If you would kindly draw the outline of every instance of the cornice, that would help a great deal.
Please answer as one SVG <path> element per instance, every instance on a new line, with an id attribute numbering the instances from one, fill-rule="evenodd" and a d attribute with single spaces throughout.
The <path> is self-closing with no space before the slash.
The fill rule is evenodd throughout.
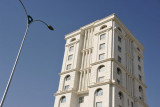
<path id="1" fill-rule="evenodd" d="M 110 21 L 113 20 L 113 19 L 115 15 L 114 13 L 106 17 L 99 20 L 97 20 L 93 22 L 82 27 L 80 29 L 84 30 L 89 29 L 93 27 L 96 27 Z"/>
<path id="2" fill-rule="evenodd" d="M 119 88 L 125 93 L 133 100 L 134 100 L 133 96 L 130 95 L 127 90 L 116 82 L 114 82 L 110 83 L 118 87 Z"/>
<path id="3" fill-rule="evenodd" d="M 124 41 L 125 39 L 125 35 L 122 34 L 122 32 L 120 32 L 117 28 L 116 26 L 114 29 L 118 34 L 118 36 L 120 36 Z"/>
<path id="4" fill-rule="evenodd" d="M 60 91 L 54 94 L 54 96 L 56 96 L 69 93 L 76 93 L 76 90 L 75 90 L 71 89 L 73 90 L 64 91 Z"/>
<path id="5" fill-rule="evenodd" d="M 70 42 L 70 43 L 65 45 L 65 47 L 67 47 L 80 42 L 80 40 L 76 40 L 78 41 Z"/>
<path id="6" fill-rule="evenodd" d="M 135 77 L 133 78 L 137 81 L 146 88 L 148 87 L 141 81 Z"/>
<path id="7" fill-rule="evenodd" d="M 144 87 L 147 88 L 147 87 L 142 81 L 138 81 L 138 79 L 133 75 L 129 72 L 128 71 L 125 67 L 114 58 L 110 58 L 102 60 L 92 63 L 91 65 L 93 65 L 91 66 L 102 63 L 109 61 L 113 61 L 118 65 L 119 65 L 121 69 L 124 69 L 122 70 L 126 72 L 126 75 L 127 73 L 130 77 L 131 78 L 135 80 Z"/>
<path id="8" fill-rule="evenodd" d="M 91 88 L 104 85 L 111 83 L 110 81 L 106 82 L 99 82 L 101 83 L 97 82 L 99 83 L 95 83 L 92 85 L 87 86 L 90 88 Z"/>
<path id="9" fill-rule="evenodd" d="M 104 85 L 108 84 L 117 86 L 117 87 L 121 89 L 121 91 L 128 95 L 131 99 L 135 101 L 140 103 L 141 104 L 145 107 L 148 107 L 148 105 L 144 102 L 139 99 L 136 98 L 138 97 L 134 97 L 130 95 L 126 89 L 117 83 L 118 82 L 108 80 L 107 82 L 96 83 L 92 85 L 88 86 L 88 88 L 92 88 Z M 78 95 L 89 94 L 89 90 L 88 89 L 83 91 L 80 91 L 76 92 L 78 91 L 71 89 L 73 90 L 64 91 L 60 91 L 54 94 L 54 96 L 56 96 L 69 93 L 76 93 Z"/>
<path id="10" fill-rule="evenodd" d="M 92 47 L 85 49 L 81 50 L 82 54 L 84 52 L 87 52 L 92 51 L 93 47 Z"/>
<path id="11" fill-rule="evenodd" d="M 64 36 L 66 37 L 64 39 L 66 40 L 79 34 L 82 34 L 83 32 L 83 30 L 82 29 L 78 29 L 78 30 L 72 32 Z"/>
<path id="12" fill-rule="evenodd" d="M 139 99 L 135 98 L 135 102 L 138 102 L 145 107 L 149 107 L 147 104 Z"/>
<path id="13" fill-rule="evenodd" d="M 91 66 L 102 63 L 109 61 L 110 61 L 115 58 L 107 58 L 109 59 L 100 60 L 90 64 L 93 65 Z"/>
<path id="14" fill-rule="evenodd" d="M 136 100 L 136 98 L 135 98 L 129 94 L 127 90 L 116 82 L 114 81 L 107 81 L 109 82 L 96 83 L 87 87 L 91 88 L 96 87 L 108 84 L 117 86 L 117 87 L 121 89 L 121 91 L 128 95 L 132 100 Z M 137 101 L 139 101 L 144 105 L 146 106 L 144 107 L 148 107 L 147 104 L 146 104 L 140 100 Z"/>
<path id="15" fill-rule="evenodd" d="M 65 36 L 65 40 L 74 36 L 78 34 L 83 33 L 81 32 L 87 29 L 95 27 L 107 22 L 113 20 L 115 20 L 119 25 L 133 41 L 135 41 L 135 42 L 142 50 L 143 51 L 144 51 L 144 47 L 143 46 L 136 38 L 128 29 L 121 21 L 114 13 L 106 17 L 99 20 L 93 22 L 84 26 L 77 30 L 70 33 L 66 35 Z"/>
<path id="16" fill-rule="evenodd" d="M 82 91 L 78 91 L 77 94 L 78 95 L 88 94 L 89 92 L 88 88 L 87 90 Z"/>
<path id="17" fill-rule="evenodd" d="M 134 49 L 137 54 L 143 59 L 144 59 L 144 55 L 143 57 L 142 53 L 140 53 L 136 48 Z"/>
<path id="18" fill-rule="evenodd" d="M 90 70 L 91 68 L 92 67 L 89 67 L 81 69 L 80 68 L 79 72 L 86 71 L 86 70 Z"/>
<path id="19" fill-rule="evenodd" d="M 77 69 L 73 69 L 59 73 L 59 75 L 67 74 L 68 73 L 76 71 L 75 72 L 80 71 Z"/>
<path id="20" fill-rule="evenodd" d="M 94 33 L 95 36 L 99 35 L 108 31 L 112 29 L 112 27 L 109 27 L 105 28 Z"/>
<path id="21" fill-rule="evenodd" d="M 97 20 L 80 28 L 80 29 L 74 31 L 70 33 L 65 35 L 65 40 L 74 36 L 78 34 L 87 29 L 89 29 L 100 25 L 109 21 L 113 20 L 113 19 L 115 15 L 114 13 L 106 17 L 99 20 Z M 102 22 L 101 23 L 101 21 L 102 21 Z"/>
<path id="22" fill-rule="evenodd" d="M 140 102 L 144 107 L 148 107 L 148 105 L 144 102 L 143 102 L 139 99 L 135 98 L 137 97 L 132 97 L 125 88 L 118 84 L 119 83 L 113 82 L 115 83 L 111 83 L 113 84 L 120 88 L 122 91 L 123 89 L 123 93 L 124 91 L 132 100 Z"/>
<path id="23" fill-rule="evenodd" d="M 129 30 L 121 21 L 115 14 L 114 20 L 119 24 L 119 25 L 126 33 L 134 42 L 135 40 L 135 42 L 144 52 L 144 47 L 143 46 L 138 40 L 137 38 L 136 40 L 136 38 Z"/>
<path id="24" fill-rule="evenodd" d="M 140 81 L 133 75 L 129 72 L 128 71 L 123 65 L 113 58 L 112 60 L 120 66 L 131 78 L 135 80 L 144 87 L 147 88 L 147 86 L 141 81 Z"/>

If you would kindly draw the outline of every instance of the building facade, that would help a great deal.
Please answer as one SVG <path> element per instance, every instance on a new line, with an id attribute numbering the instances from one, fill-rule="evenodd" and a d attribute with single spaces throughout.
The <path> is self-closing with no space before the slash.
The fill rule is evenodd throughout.
<path id="1" fill-rule="evenodd" d="M 142 45 L 125 26 L 118 18 L 114 13 L 112 15 L 96 21 L 85 26 L 80 28 L 80 29 L 64 36 L 66 41 L 64 56 L 61 73 L 60 74 L 60 79 L 58 91 L 54 94 L 55 96 L 55 102 L 54 107 L 148 107 L 146 100 L 146 90 L 147 86 L 145 85 L 144 70 L 143 60 L 144 58 L 143 54 L 144 48 Z"/>

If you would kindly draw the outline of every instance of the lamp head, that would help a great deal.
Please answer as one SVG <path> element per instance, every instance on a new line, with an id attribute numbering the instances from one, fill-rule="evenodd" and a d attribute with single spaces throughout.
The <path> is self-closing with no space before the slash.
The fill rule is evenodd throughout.
<path id="1" fill-rule="evenodd" d="M 54 30 L 54 28 L 50 25 L 48 25 L 48 27 L 50 30 Z"/>

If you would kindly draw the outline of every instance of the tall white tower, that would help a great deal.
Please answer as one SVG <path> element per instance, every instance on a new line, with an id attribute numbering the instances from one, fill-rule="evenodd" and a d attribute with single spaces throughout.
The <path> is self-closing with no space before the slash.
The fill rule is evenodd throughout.
<path id="1" fill-rule="evenodd" d="M 55 94 L 55 102 L 54 107 L 149 107 L 146 103 L 146 88 L 144 75 L 143 54 L 144 48 L 142 45 L 118 18 L 114 13 L 112 15 L 96 21 L 81 28 L 69 34 L 65 35 L 66 44 L 62 68 L 60 75 L 60 79 L 58 91 Z"/>

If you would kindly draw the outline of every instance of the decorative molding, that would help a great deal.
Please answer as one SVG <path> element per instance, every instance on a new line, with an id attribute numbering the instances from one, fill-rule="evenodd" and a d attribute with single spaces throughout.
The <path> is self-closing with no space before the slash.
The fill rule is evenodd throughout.
<path id="1" fill-rule="evenodd" d="M 135 98 L 135 102 L 137 102 L 144 106 L 145 107 L 149 107 L 146 103 L 139 99 Z"/>
<path id="2" fill-rule="evenodd" d="M 76 93 L 76 90 L 70 90 L 66 91 L 60 91 L 54 94 L 54 96 L 56 96 L 69 93 Z"/>
<path id="3" fill-rule="evenodd" d="M 92 85 L 87 86 L 90 88 L 91 88 L 104 85 L 111 83 L 110 81 L 106 82 L 101 82 L 95 83 Z"/>
<path id="4" fill-rule="evenodd" d="M 100 60 L 90 64 L 93 65 L 91 66 L 102 63 L 109 61 L 110 61 L 115 58 L 107 58 L 109 59 Z"/>
<path id="5" fill-rule="evenodd" d="M 80 40 L 76 40 L 78 41 L 71 42 L 65 45 L 65 47 L 67 47 L 80 42 Z"/>
<path id="6" fill-rule="evenodd" d="M 83 91 L 79 91 L 78 90 L 77 95 L 88 94 L 89 92 L 89 90 L 85 90 Z"/>
<path id="7" fill-rule="evenodd" d="M 138 79 L 133 75 L 129 72 L 128 71 L 125 67 L 114 58 L 108 58 L 110 59 L 106 59 L 95 62 L 91 64 L 92 66 L 98 64 L 103 63 L 109 61 L 113 61 L 118 65 L 119 65 L 121 69 L 124 69 L 122 70 L 126 72 L 126 75 L 127 73 L 130 77 L 130 78 L 134 79 L 144 87 L 147 88 L 147 86 L 141 81 L 137 81 Z"/>
<path id="8" fill-rule="evenodd" d="M 91 67 L 85 67 L 87 68 L 80 69 L 79 72 L 81 72 L 87 70 L 91 70 Z"/>
<path id="9" fill-rule="evenodd" d="M 137 81 L 138 80 L 137 77 L 136 77 L 129 72 L 128 71 L 123 65 L 113 58 L 113 61 L 119 65 L 131 78 L 135 80 L 140 84 L 144 87 L 147 88 L 147 86 L 141 81 Z"/>
<path id="10" fill-rule="evenodd" d="M 125 35 L 121 34 L 123 33 L 119 31 L 117 25 L 114 29 L 123 40 L 125 40 Z"/>
<path id="11" fill-rule="evenodd" d="M 59 75 L 68 74 L 66 73 L 74 72 L 75 70 L 75 72 L 80 70 L 77 69 L 73 69 L 59 73 Z"/>
<path id="12" fill-rule="evenodd" d="M 144 59 L 144 55 L 143 57 L 142 53 L 140 53 L 136 48 L 134 49 L 137 54 L 143 59 Z"/>
<path id="13" fill-rule="evenodd" d="M 86 51 L 88 51 L 86 52 L 92 51 L 93 47 L 92 47 L 85 49 L 81 50 L 82 53 Z"/>
<path id="14" fill-rule="evenodd" d="M 108 31 L 112 29 L 112 27 L 109 27 L 105 28 L 94 33 L 95 36 L 99 35 Z"/>
<path id="15" fill-rule="evenodd" d="M 131 96 L 125 88 L 117 83 L 118 82 L 113 82 L 111 83 L 119 88 L 125 93 L 133 100 L 134 100 L 133 96 Z"/>
<path id="16" fill-rule="evenodd" d="M 77 30 L 72 32 L 66 35 L 65 36 L 65 40 L 66 40 L 77 35 L 82 33 L 83 30 L 79 29 Z"/>
<path id="17" fill-rule="evenodd" d="M 135 41 L 135 42 L 144 52 L 144 47 L 143 46 L 136 38 L 129 30 L 121 21 L 116 15 L 115 15 L 114 19 L 123 30 L 124 31 L 125 31 L 128 36 L 134 41 Z"/>

